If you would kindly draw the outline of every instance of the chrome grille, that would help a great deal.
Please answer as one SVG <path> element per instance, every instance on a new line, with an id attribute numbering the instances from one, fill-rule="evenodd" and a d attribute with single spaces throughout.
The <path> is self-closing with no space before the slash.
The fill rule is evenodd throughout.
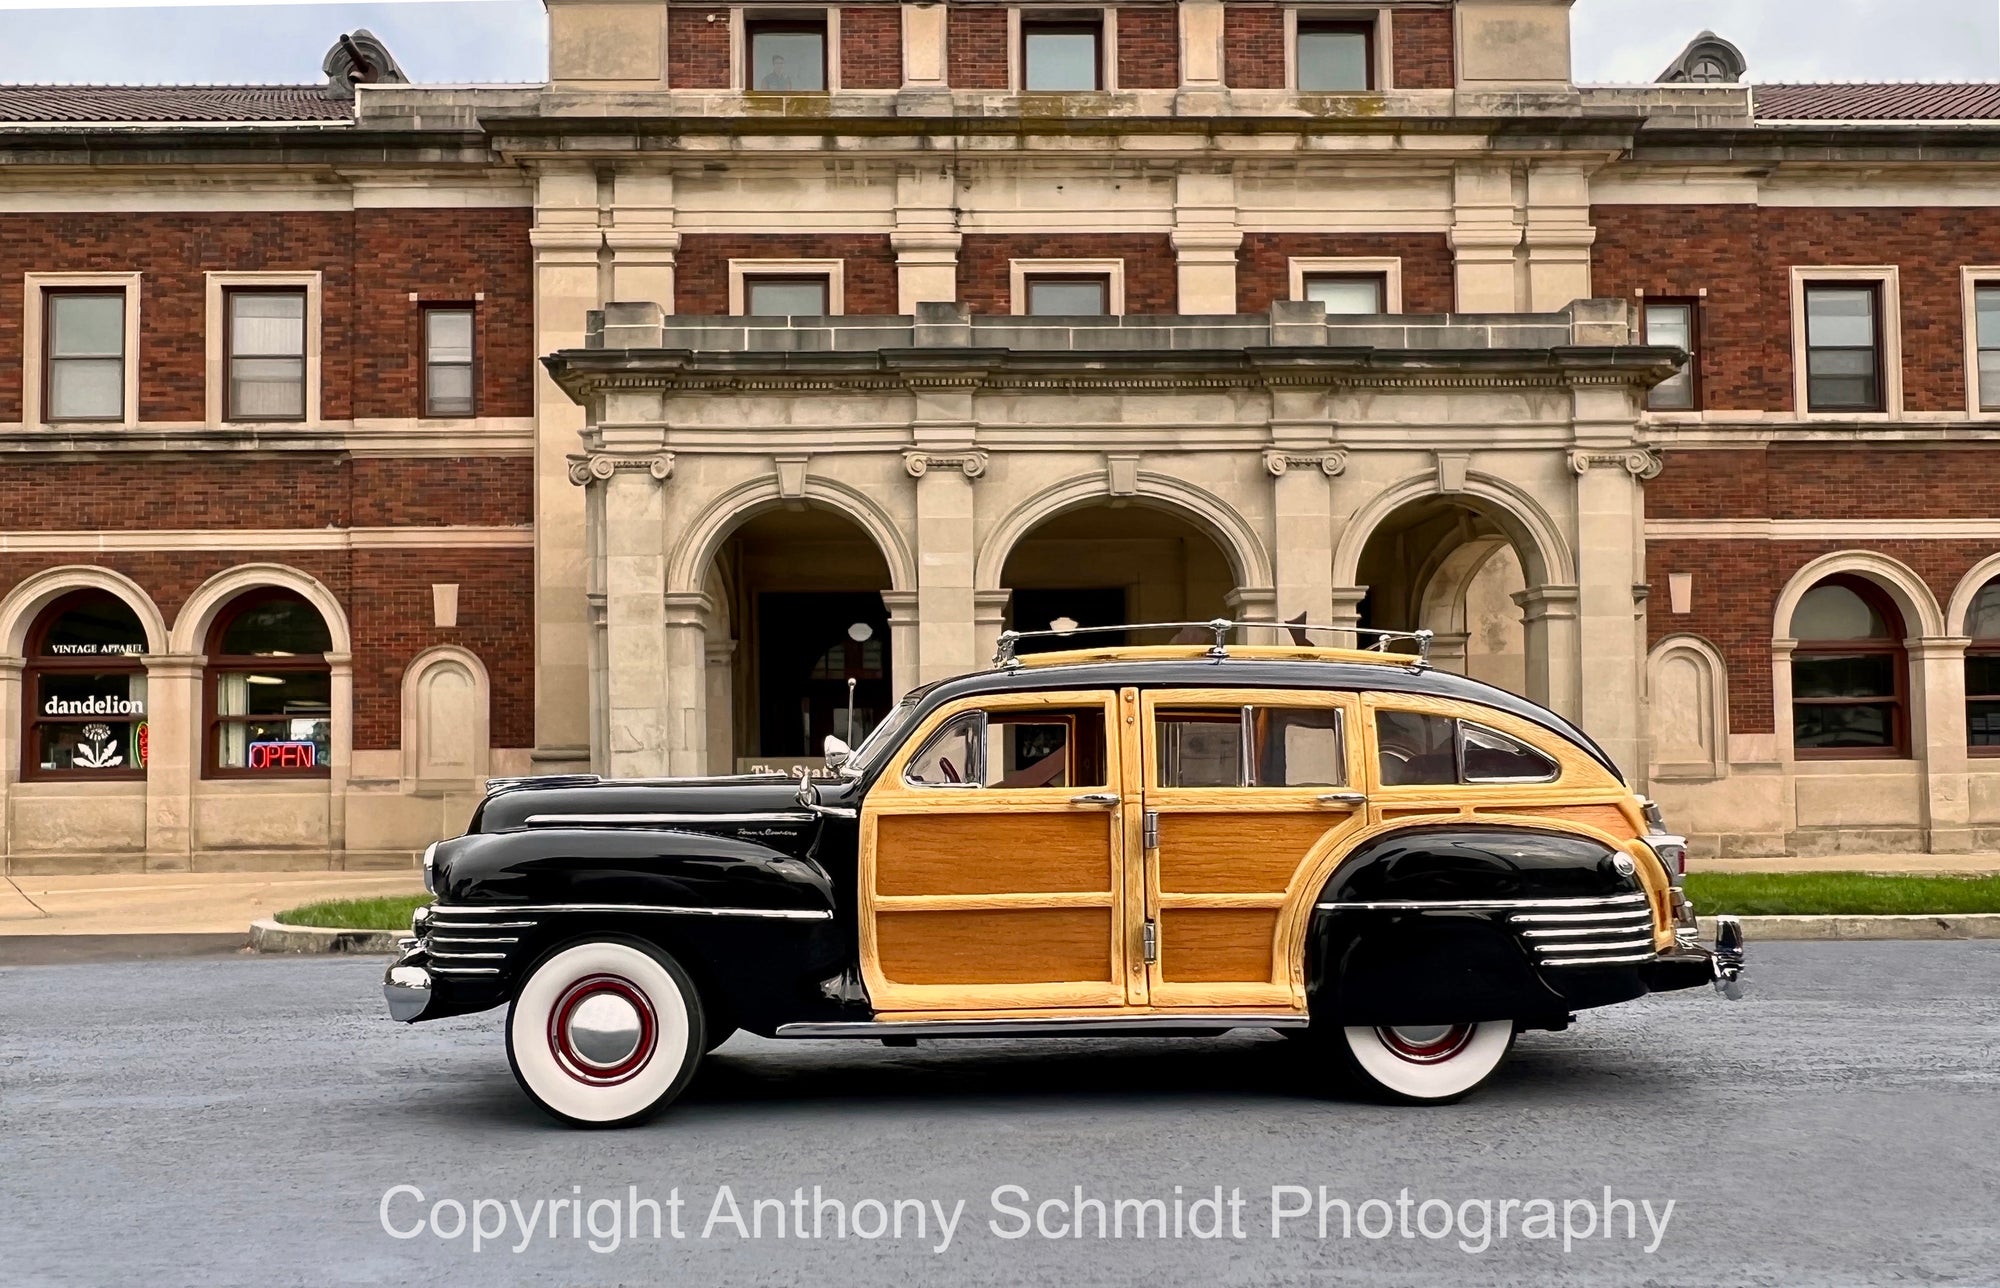
<path id="1" fill-rule="evenodd" d="M 443 975 L 476 976 L 497 976 L 511 951 L 539 922 L 502 909 L 433 905 L 419 945 L 429 954 L 432 970 Z"/>
<path id="2" fill-rule="evenodd" d="M 1634 964 L 1654 957 L 1653 914 L 1648 898 L 1643 892 L 1605 899 L 1589 912 L 1556 904 L 1519 906 L 1508 911 L 1507 919 L 1532 954 L 1537 965 L 1554 968 Z"/>

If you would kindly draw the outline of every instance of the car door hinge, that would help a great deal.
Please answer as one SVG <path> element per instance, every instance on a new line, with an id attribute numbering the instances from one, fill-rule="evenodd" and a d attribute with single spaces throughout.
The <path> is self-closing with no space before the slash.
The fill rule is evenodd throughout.
<path id="1" fill-rule="evenodd" d="M 1158 923 L 1152 920 L 1146 920 L 1142 927 L 1142 959 L 1148 964 L 1156 964 L 1159 960 L 1159 930 Z"/>
<path id="2" fill-rule="evenodd" d="M 1143 815 L 1142 845 L 1145 850 L 1156 850 L 1159 845 L 1159 813 L 1154 810 L 1146 810 Z"/>

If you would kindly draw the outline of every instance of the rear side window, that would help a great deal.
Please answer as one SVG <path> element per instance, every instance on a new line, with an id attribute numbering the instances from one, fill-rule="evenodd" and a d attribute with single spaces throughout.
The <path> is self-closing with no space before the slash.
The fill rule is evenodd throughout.
<path id="1" fill-rule="evenodd" d="M 1330 708 L 1247 706 L 1229 709 L 1159 711 L 1154 728 L 1158 784 L 1163 787 L 1336 787 L 1346 783 L 1344 743 L 1339 710 Z"/>
<path id="2" fill-rule="evenodd" d="M 1554 781 L 1559 775 L 1559 766 L 1543 753 L 1509 736 L 1468 721 L 1411 712 L 1379 710 L 1376 717 L 1380 777 L 1383 785 L 1450 785 L 1464 783 L 1525 783 Z"/>

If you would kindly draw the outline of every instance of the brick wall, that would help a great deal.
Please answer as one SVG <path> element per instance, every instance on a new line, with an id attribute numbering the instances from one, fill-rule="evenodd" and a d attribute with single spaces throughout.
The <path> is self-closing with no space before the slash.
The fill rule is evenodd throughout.
<path id="1" fill-rule="evenodd" d="M 1594 293 L 1630 299 L 1635 288 L 1656 295 L 1707 295 L 1700 308 L 1701 373 L 1704 405 L 1713 410 L 1792 410 L 1790 270 L 1794 265 L 1900 265 L 1905 407 L 1913 411 L 1962 411 L 1966 405 L 1960 265 L 2000 263 L 2000 217 L 1988 210 L 1932 208 L 1761 208 L 1749 206 L 1647 206 L 1595 206 Z"/>
<path id="2" fill-rule="evenodd" d="M 356 417 L 409 417 L 422 415 L 422 305 L 459 302 L 473 307 L 479 386 L 475 412 L 483 417 L 533 415 L 535 353 L 531 229 L 534 214 L 527 208 L 498 209 L 362 210 L 355 212 L 355 335 L 349 371 L 322 370 L 328 385 L 346 379 L 352 389 Z"/>
<path id="3" fill-rule="evenodd" d="M 851 5 L 840 8 L 841 54 L 839 79 L 842 87 L 852 89 L 896 89 L 903 82 L 901 10 L 897 5 Z"/>
<path id="4" fill-rule="evenodd" d="M 391 459 L 298 458 L 46 459 L 12 471 L 0 495 L 0 530 L 39 531 L 246 528 L 325 528 L 453 525 L 502 526 L 532 523 L 532 463 L 525 458 Z"/>
<path id="5" fill-rule="evenodd" d="M 674 6 L 668 10 L 668 84 L 671 88 L 694 89 L 727 89 L 731 87 L 731 26 L 729 9 L 721 6 L 714 8 Z"/>
<path id="6" fill-rule="evenodd" d="M 1225 4 L 1225 83 L 1231 88 L 1283 88 L 1285 83 L 1284 17 L 1282 8 L 1271 4 L 1246 2 Z"/>
<path id="7" fill-rule="evenodd" d="M 524 416 L 533 412 L 532 266 L 527 236 L 532 213 L 519 207 L 341 212 L 135 212 L 68 214 L 0 214 L 0 421 L 21 419 L 24 273 L 33 272 L 141 272 L 138 416 L 147 421 L 202 421 L 206 413 L 206 274 L 215 271 L 319 271 L 322 276 L 322 414 L 327 418 L 416 416 L 419 339 L 411 290 L 428 300 L 466 299 L 483 290 L 488 298 L 480 308 L 481 415 Z"/>
<path id="8" fill-rule="evenodd" d="M 1391 22 L 1392 89 L 1449 89 L 1455 86 L 1454 18 L 1451 8 L 1397 8 L 1393 11 Z"/>
<path id="9" fill-rule="evenodd" d="M 1119 89 L 1172 88 L 1180 84 L 1179 55 L 1179 32 L 1177 6 L 1169 5 L 1129 5 L 1116 9 L 1117 85 Z"/>
<path id="10" fill-rule="evenodd" d="M 1011 312 L 1011 259 L 1124 259 L 1125 313 L 1154 314 L 1174 312 L 1177 308 L 1178 278 L 1176 260 L 1168 235 L 1160 234 L 967 234 L 960 249 L 957 283 L 959 300 L 974 312 L 1005 314 Z"/>
<path id="11" fill-rule="evenodd" d="M 1401 257 L 1404 311 L 1412 314 L 1452 312 L 1455 292 L 1454 257 L 1445 235 L 1418 233 L 1350 235 L 1346 234 L 1248 233 L 1239 252 L 1238 309 L 1243 312 L 1264 312 L 1274 300 L 1290 299 L 1289 261 L 1293 257 Z"/>
<path id="12" fill-rule="evenodd" d="M 403 550 L 285 551 L 281 561 L 321 581 L 344 606 L 353 642 L 355 748 L 362 750 L 394 749 L 401 744 L 400 688 L 404 669 L 417 653 L 436 644 L 454 643 L 479 655 L 491 678 L 491 736 L 494 747 L 533 746 L 533 552 L 528 549 L 427 548 Z M 197 551 L 92 553 L 88 562 L 126 574 L 151 596 L 171 626 L 193 591 L 212 576 L 242 564 L 269 560 L 272 553 L 260 550 L 205 550 Z M 74 552 L 0 555 L 0 596 L 34 573 L 80 561 Z M 432 583 L 459 584 L 459 627 L 448 629 L 433 627 Z"/>
<path id="13" fill-rule="evenodd" d="M 964 89 L 1007 89 L 1009 84 L 1008 17 L 1006 7 L 997 6 L 970 8 L 954 5 L 949 8 L 947 20 L 947 80 L 950 87 Z"/>
<path id="14" fill-rule="evenodd" d="M 839 259 L 843 260 L 844 312 L 850 315 L 887 315 L 896 313 L 898 298 L 894 255 L 888 234 L 686 234 L 677 255 L 675 285 L 676 309 L 681 314 L 715 316 L 728 314 L 728 267 L 730 259 Z"/>

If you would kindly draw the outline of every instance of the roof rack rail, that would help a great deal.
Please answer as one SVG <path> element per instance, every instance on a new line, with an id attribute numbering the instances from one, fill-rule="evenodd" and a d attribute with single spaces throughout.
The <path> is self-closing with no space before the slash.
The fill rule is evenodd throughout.
<path id="1" fill-rule="evenodd" d="M 1428 657 L 1435 633 L 1428 629 L 1397 631 L 1339 625 L 1321 625 L 1295 620 L 1217 618 L 1198 622 L 1177 621 L 1121 624 L 1027 631 L 1005 630 L 998 637 L 993 666 L 1007 670 L 1022 664 L 1016 648 L 1020 641 L 1032 639 L 1069 638 L 1081 635 L 1148 630 L 1173 630 L 1177 632 L 1208 632 L 1214 638 L 1205 655 L 1218 661 L 1230 657 L 1228 637 L 1239 629 L 1263 629 L 1289 632 L 1295 645 L 1306 646 L 1308 632 L 1354 635 L 1358 651 L 1364 638 L 1373 639 L 1364 650 L 1389 654 L 1391 644 L 1406 642 L 1415 644 L 1417 651 L 1409 665 L 1414 672 L 1430 669 Z M 1177 640 L 1178 644 L 1198 641 Z"/>

